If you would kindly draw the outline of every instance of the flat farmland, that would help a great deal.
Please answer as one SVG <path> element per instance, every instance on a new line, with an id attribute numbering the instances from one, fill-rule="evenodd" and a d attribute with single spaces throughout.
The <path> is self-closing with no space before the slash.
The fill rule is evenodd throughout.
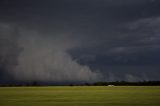
<path id="1" fill-rule="evenodd" d="M 160 106 L 160 86 L 50 86 L 48 87 L 0 87 L 0 106 Z"/>

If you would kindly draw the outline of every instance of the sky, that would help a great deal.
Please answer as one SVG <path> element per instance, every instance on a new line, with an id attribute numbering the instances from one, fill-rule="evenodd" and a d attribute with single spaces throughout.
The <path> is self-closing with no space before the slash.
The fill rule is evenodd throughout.
<path id="1" fill-rule="evenodd" d="M 160 0 L 22 0 L 1 0 L 0 3 L 0 83 L 6 84 L 9 83 L 21 83 L 37 81 L 37 82 L 50 83 L 82 83 L 87 82 L 110 81 L 139 81 L 160 80 L 160 5 Z"/>

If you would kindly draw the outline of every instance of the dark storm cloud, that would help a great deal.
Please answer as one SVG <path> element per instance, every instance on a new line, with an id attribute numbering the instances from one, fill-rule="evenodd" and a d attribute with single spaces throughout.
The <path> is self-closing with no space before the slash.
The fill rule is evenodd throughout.
<path id="1" fill-rule="evenodd" d="M 100 68 L 104 73 L 106 72 L 110 73 L 111 71 L 113 76 L 114 74 L 115 80 L 116 80 L 123 78 L 122 76 L 126 76 L 128 76 L 128 72 L 130 77 L 126 78 L 128 81 L 131 76 L 137 77 L 135 76 L 140 75 L 137 79 L 145 80 L 143 79 L 148 79 L 141 76 L 146 76 L 148 75 L 150 79 L 155 80 L 160 78 L 156 74 L 159 73 L 160 55 L 159 57 L 160 49 L 160 38 L 159 33 L 160 24 L 159 17 L 155 17 L 157 18 L 146 18 L 131 22 L 127 24 L 122 24 L 123 30 L 118 30 L 121 32 L 114 33 L 110 33 L 110 35 L 106 35 L 103 39 L 99 40 L 102 41 L 98 46 L 91 48 L 82 48 L 78 50 L 72 51 L 74 55 L 72 55 L 82 64 L 87 64 L 94 68 Z M 86 55 L 94 57 L 95 58 L 82 59 Z M 119 78 L 116 76 L 120 76 L 122 77 Z M 148 74 L 151 73 L 153 74 Z"/>
<path id="2" fill-rule="evenodd" d="M 160 49 L 160 17 L 160 0 L 29 0 L 25 1 L 19 0 L 0 0 L 0 22 L 5 25 L 15 25 L 20 29 L 18 37 L 14 36 L 10 30 L 5 31 L 12 34 L 5 34 L 9 36 L 5 41 L 2 30 L 1 33 L 1 50 L 0 54 L 1 62 L 1 76 L 4 77 L 10 74 L 19 80 L 23 79 L 24 80 L 30 79 L 44 81 L 42 79 L 56 81 L 68 81 L 75 80 L 79 81 L 83 79 L 88 82 L 89 79 L 98 80 L 97 76 L 97 71 L 105 76 L 103 80 L 126 80 L 130 81 L 145 80 L 159 80 L 158 76 L 159 72 L 160 56 L 159 57 Z M 13 73 L 5 74 L 10 66 L 6 61 L 13 61 L 19 65 L 14 64 L 14 69 Z M 27 75 L 24 79 L 18 76 L 20 75 L 18 74 Z M 32 58 L 38 53 L 39 59 Z M 40 73 L 35 79 L 33 77 L 37 72 Z M 73 70 L 77 70 L 80 74 L 75 74 Z M 8 57 L 8 50 L 11 56 L 12 57 Z M 56 64 L 62 64 L 58 68 Z M 15 54 L 9 51 L 16 51 Z M 51 75 L 49 69 L 53 71 Z M 10 27 L 12 30 L 16 27 Z M 68 76 L 65 80 L 64 76 Z M 152 74 L 149 73 L 153 70 Z M 7 44 L 3 43 L 7 41 Z M 41 66 L 41 69 L 37 68 Z M 27 67 L 31 68 L 26 69 Z"/>
<path id="3" fill-rule="evenodd" d="M 124 21 L 136 19 L 142 17 L 149 17 L 158 15 L 159 13 L 158 9 L 160 8 L 159 5 L 159 1 L 151 2 L 151 0 L 146 0 L 142 1 L 136 0 L 137 1 L 131 0 L 120 1 L 118 0 L 114 1 L 114 2 L 110 0 L 76 0 L 58 0 L 51 1 L 49 0 L 46 1 L 42 0 L 37 1 L 37 0 L 22 1 L 18 0 L 19 1 L 6 1 L 3 3 L 1 3 L 1 14 L 5 14 L 0 18 L 2 18 L 7 21 L 9 20 L 16 21 L 25 22 L 25 26 L 28 22 L 31 23 L 37 27 L 39 24 L 42 25 L 54 26 L 54 28 L 60 28 L 64 30 L 68 28 L 73 29 L 75 26 L 74 30 L 78 30 L 82 31 L 89 30 L 89 31 L 93 29 L 103 31 L 103 27 L 109 28 L 113 24 L 111 23 L 116 24 L 121 22 L 119 21 Z M 96 6 L 94 6 L 98 4 L 100 5 Z M 115 27 L 114 25 L 111 27 Z"/>

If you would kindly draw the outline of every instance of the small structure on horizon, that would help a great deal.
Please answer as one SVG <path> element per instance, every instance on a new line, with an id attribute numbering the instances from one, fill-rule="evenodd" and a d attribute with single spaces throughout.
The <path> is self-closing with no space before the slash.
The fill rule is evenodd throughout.
<path id="1" fill-rule="evenodd" d="M 116 86 L 114 85 L 107 85 L 110 86 Z"/>

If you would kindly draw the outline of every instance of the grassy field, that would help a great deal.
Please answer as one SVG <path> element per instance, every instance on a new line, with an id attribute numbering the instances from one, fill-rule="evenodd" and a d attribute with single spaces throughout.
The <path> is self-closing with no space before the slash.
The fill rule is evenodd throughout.
<path id="1" fill-rule="evenodd" d="M 109 87 L 105 86 L 101 87 L 102 86 L 95 86 L 97 87 L 91 86 L 87 87 L 83 86 L 75 87 L 77 86 L 70 87 L 64 86 L 66 87 L 1 87 L 0 90 L 0 106 L 160 106 L 160 86 L 143 86 L 145 87 L 140 86 L 134 87 L 136 86 L 115 86 Z"/>

